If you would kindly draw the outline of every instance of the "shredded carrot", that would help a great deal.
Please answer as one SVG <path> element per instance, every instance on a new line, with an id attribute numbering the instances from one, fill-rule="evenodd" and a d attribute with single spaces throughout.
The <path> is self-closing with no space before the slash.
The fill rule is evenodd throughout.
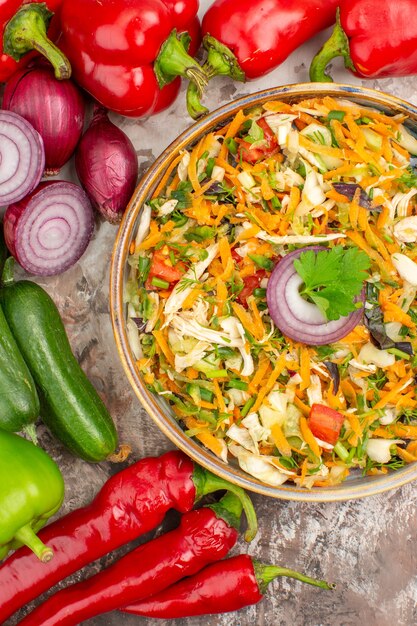
<path id="1" fill-rule="evenodd" d="M 173 367 L 175 366 L 175 358 L 171 350 L 168 345 L 166 338 L 162 330 L 153 330 L 152 334 L 153 334 L 161 350 L 169 364 Z"/>
<path id="2" fill-rule="evenodd" d="M 158 197 L 164 189 L 172 173 L 175 168 L 179 163 L 183 157 L 183 153 L 181 151 L 171 162 L 158 184 L 153 193 L 152 198 Z"/>
<path id="3" fill-rule="evenodd" d="M 291 457 L 291 447 L 288 442 L 286 438 L 280 425 L 276 423 L 270 427 L 272 437 L 277 448 L 281 455 Z"/>
<path id="4" fill-rule="evenodd" d="M 315 438 L 308 425 L 307 419 L 303 415 L 300 418 L 300 428 L 302 436 L 304 440 L 310 448 L 313 453 L 316 457 L 321 457 L 321 451 L 319 446 Z"/>
<path id="5" fill-rule="evenodd" d="M 300 371 L 299 371 L 302 381 L 300 384 L 300 389 L 302 390 L 307 389 L 310 385 L 310 353 L 308 348 L 302 347 L 300 350 Z"/>
<path id="6" fill-rule="evenodd" d="M 252 410 L 255 412 L 258 410 L 262 403 L 265 396 L 269 394 L 278 378 L 283 371 L 286 366 L 286 352 L 283 352 L 278 359 L 273 370 L 270 375 L 267 381 L 265 386 L 260 391 L 258 395 Z"/>

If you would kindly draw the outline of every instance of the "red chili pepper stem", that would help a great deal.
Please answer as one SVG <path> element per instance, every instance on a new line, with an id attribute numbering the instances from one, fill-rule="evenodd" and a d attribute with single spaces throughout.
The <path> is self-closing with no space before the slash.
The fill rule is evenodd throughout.
<path id="1" fill-rule="evenodd" d="M 213 37 L 208 34 L 203 37 L 203 44 L 207 51 L 207 58 L 203 66 L 203 68 L 208 80 L 218 75 L 229 76 L 234 80 L 242 82 L 246 80 L 245 74 L 241 68 L 236 57 L 230 49 Z M 202 105 L 200 101 L 201 93 L 198 93 L 194 85 L 191 82 L 188 87 L 186 99 L 188 113 L 194 120 L 208 113 L 208 109 Z"/>
<path id="2" fill-rule="evenodd" d="M 331 60 L 340 56 L 343 58 L 346 69 L 350 69 L 356 71 L 350 55 L 350 51 L 349 40 L 341 25 L 340 18 L 340 11 L 338 7 L 336 15 L 336 23 L 333 31 L 330 37 L 315 56 L 312 61 L 309 72 L 311 82 L 333 82 L 332 77 L 325 71 Z"/>
<path id="3" fill-rule="evenodd" d="M 323 580 L 319 580 L 312 578 L 297 571 L 287 568 L 258 562 L 254 560 L 253 564 L 255 576 L 261 593 L 264 594 L 270 582 L 272 582 L 275 578 L 284 576 L 295 579 L 308 584 L 328 590 L 332 590 L 336 588 L 336 585 Z"/>
<path id="4" fill-rule="evenodd" d="M 51 19 L 54 14 L 47 8 L 45 3 L 28 4 L 21 7 L 11 19 L 5 28 L 3 40 L 3 52 L 18 61 L 27 53 L 32 50 L 35 50 L 48 59 L 54 69 L 55 77 L 59 80 L 69 79 L 71 75 L 71 66 L 67 58 L 47 36 L 47 30 Z"/>
<path id="5" fill-rule="evenodd" d="M 204 88 L 207 84 L 208 80 L 205 73 L 199 64 L 187 53 L 185 44 L 189 43 L 189 39 L 179 38 L 175 29 L 174 29 L 162 45 L 154 64 L 154 70 L 160 88 L 170 83 L 177 76 L 182 76 L 191 81 L 197 89 L 198 93 L 202 93 Z"/>
<path id="6" fill-rule="evenodd" d="M 250 498 L 242 488 L 227 481 L 196 465 L 192 476 L 196 491 L 196 502 L 205 495 L 216 491 L 225 490 L 229 492 L 238 498 L 245 513 L 247 522 L 247 529 L 244 536 L 246 542 L 251 542 L 257 533 L 258 527 L 256 514 Z"/>

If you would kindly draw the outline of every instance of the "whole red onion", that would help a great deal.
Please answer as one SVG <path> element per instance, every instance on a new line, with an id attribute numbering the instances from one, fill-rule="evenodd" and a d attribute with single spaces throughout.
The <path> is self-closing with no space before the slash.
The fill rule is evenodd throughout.
<path id="1" fill-rule="evenodd" d="M 72 80 L 56 80 L 52 67 L 46 66 L 34 66 L 15 73 L 5 86 L 2 108 L 19 114 L 32 124 L 43 139 L 45 151 L 45 174 L 50 175 L 57 174 L 62 166 L 67 162 L 72 155 L 81 136 L 84 123 L 85 111 L 85 103 L 82 93 Z"/>
<path id="2" fill-rule="evenodd" d="M 136 154 L 133 144 L 124 132 L 109 120 L 106 110 L 96 105 L 94 111 L 93 118 L 76 149 L 75 158 L 75 168 L 80 181 L 95 208 L 101 213 L 106 220 L 112 223 L 118 223 L 133 193 L 136 184 L 138 173 L 138 163 Z"/>

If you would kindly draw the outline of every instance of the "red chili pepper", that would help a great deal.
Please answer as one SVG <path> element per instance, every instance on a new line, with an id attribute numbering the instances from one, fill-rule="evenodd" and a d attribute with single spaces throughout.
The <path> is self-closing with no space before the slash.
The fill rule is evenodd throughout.
<path id="1" fill-rule="evenodd" d="M 237 297 L 238 302 L 243 305 L 247 307 L 247 298 L 252 295 L 254 290 L 259 287 L 261 282 L 267 275 L 265 270 L 262 269 L 257 271 L 254 275 L 244 277 L 243 280 L 244 286 L 243 288 Z"/>
<path id="2" fill-rule="evenodd" d="M 116 609 L 159 592 L 184 577 L 194 574 L 205 566 L 224 557 L 237 541 L 239 521 L 241 512 L 241 503 L 233 494 L 227 493 L 218 504 L 210 505 L 184 515 L 178 528 L 140 546 L 117 561 L 106 569 L 84 581 L 72 585 L 55 594 L 19 623 L 23 626 L 69 626 L 78 624 L 96 615 Z"/>
<path id="3" fill-rule="evenodd" d="M 310 68 L 311 81 L 328 82 L 333 80 L 325 71 L 332 58 L 340 56 L 344 59 L 345 67 L 357 75 L 366 78 L 377 78 L 409 75 L 417 73 L 417 37 L 416 4 L 413 0 L 399 0 L 395 3 L 391 0 L 341 0 L 336 25 L 330 38 L 314 58 Z"/>
<path id="4" fill-rule="evenodd" d="M 255 147 L 247 141 L 243 140 L 239 140 L 238 158 L 250 163 L 256 163 L 258 160 L 267 158 L 276 152 L 279 148 L 278 141 L 276 136 L 269 125 L 265 117 L 262 117 L 257 120 L 257 125 L 262 129 L 264 137 L 260 145 Z"/>
<path id="5" fill-rule="evenodd" d="M 215 0 L 204 15 L 202 23 L 203 42 L 208 54 L 204 68 L 209 78 L 218 75 L 227 75 L 237 80 L 255 79 L 271 71 L 283 62 L 296 48 L 323 29 L 334 23 L 336 9 L 340 0 Z M 200 103 L 196 90 L 190 85 L 187 95 L 187 105 L 190 113 L 195 119 L 207 111 Z"/>
<path id="6" fill-rule="evenodd" d="M 274 579 L 281 576 L 290 577 L 323 589 L 334 589 L 335 586 L 324 581 L 313 579 L 291 569 L 259 563 L 247 555 L 239 555 L 210 565 L 199 572 L 144 600 L 125 607 L 121 611 L 147 617 L 169 619 L 230 612 L 255 604 L 262 600 L 268 584 Z"/>
<path id="7" fill-rule="evenodd" d="M 317 404 L 313 404 L 311 407 L 308 419 L 308 424 L 310 429 L 314 436 L 330 444 L 334 445 L 339 437 L 342 426 L 345 418 L 341 413 L 325 405 Z"/>
<path id="8" fill-rule="evenodd" d="M 196 465 L 180 451 L 171 451 L 157 458 L 152 457 L 143 459 L 111 477 L 105 484 L 91 504 L 68 514 L 42 529 L 38 536 L 54 550 L 54 558 L 47 564 L 43 564 L 25 547 L 19 549 L 0 566 L 0 623 L 4 623 L 9 616 L 58 582 L 89 563 L 142 535 L 159 525 L 170 507 L 182 512 L 189 511 L 203 495 L 222 489 L 233 489 L 250 515 L 251 505 L 248 496 L 238 487 L 233 486 Z M 249 533 L 257 531 L 250 527 Z"/>
<path id="9" fill-rule="evenodd" d="M 17 70 L 26 66 L 36 53 L 46 54 L 55 59 L 62 56 L 51 40 L 56 40 L 60 32 L 60 20 L 59 13 L 62 0 L 3 0 L 0 4 L 0 33 L 3 44 L 0 59 L 0 82 L 6 82 Z M 71 69 L 67 61 L 64 65 L 60 65 L 58 78 L 69 78 Z"/>
<path id="10" fill-rule="evenodd" d="M 200 91 L 207 81 L 205 74 L 199 65 L 187 52 L 190 34 L 195 46 L 199 43 L 197 12 L 198 0 L 184 0 L 178 3 L 171 0 L 63 0 L 61 16 L 63 34 L 59 44 L 71 63 L 74 79 L 100 103 L 108 109 L 127 116 L 137 117 L 159 111 L 172 102 L 178 92 L 179 80 L 171 84 L 177 76 L 184 76 L 194 82 Z"/>

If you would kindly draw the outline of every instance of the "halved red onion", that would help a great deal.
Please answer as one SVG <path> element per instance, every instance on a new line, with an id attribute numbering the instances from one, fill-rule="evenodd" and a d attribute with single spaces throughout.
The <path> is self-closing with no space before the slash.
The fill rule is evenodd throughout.
<path id="1" fill-rule="evenodd" d="M 39 134 L 26 119 L 11 111 L 0 110 L 0 206 L 6 206 L 11 203 L 18 201 L 33 190 L 38 184 L 43 174 L 45 163 L 45 157 L 43 141 Z"/>
<path id="2" fill-rule="evenodd" d="M 53 69 L 49 64 L 45 66 L 39 65 L 25 68 L 15 73 L 6 84 L 3 97 L 2 108 L 18 114 L 25 118 L 40 134 L 44 142 L 46 175 L 57 175 L 60 169 L 71 157 L 81 136 L 85 117 L 85 104 L 83 95 L 75 83 L 69 79 L 65 80 L 56 80 Z"/>
<path id="3" fill-rule="evenodd" d="M 310 246 L 293 251 L 280 260 L 274 269 L 268 281 L 266 297 L 270 316 L 276 325 L 284 335 L 295 341 L 309 345 L 323 345 L 333 343 L 346 336 L 361 320 L 364 310 L 362 306 L 347 316 L 328 322 L 315 304 L 306 301 L 300 294 L 300 288 L 303 282 L 301 278 L 294 268 L 294 260 L 307 250 L 313 250 L 317 252 L 328 249 L 321 246 Z M 357 300 L 364 302 L 363 292 Z"/>
<path id="4" fill-rule="evenodd" d="M 4 232 L 6 244 L 10 252 L 26 271 L 34 275 L 54 275 L 62 273 L 76 262 L 84 252 L 91 238 L 94 226 L 93 209 L 85 192 L 76 184 L 64 181 L 50 181 L 42 184 L 28 196 L 19 202 L 9 206 L 4 217 Z"/>

